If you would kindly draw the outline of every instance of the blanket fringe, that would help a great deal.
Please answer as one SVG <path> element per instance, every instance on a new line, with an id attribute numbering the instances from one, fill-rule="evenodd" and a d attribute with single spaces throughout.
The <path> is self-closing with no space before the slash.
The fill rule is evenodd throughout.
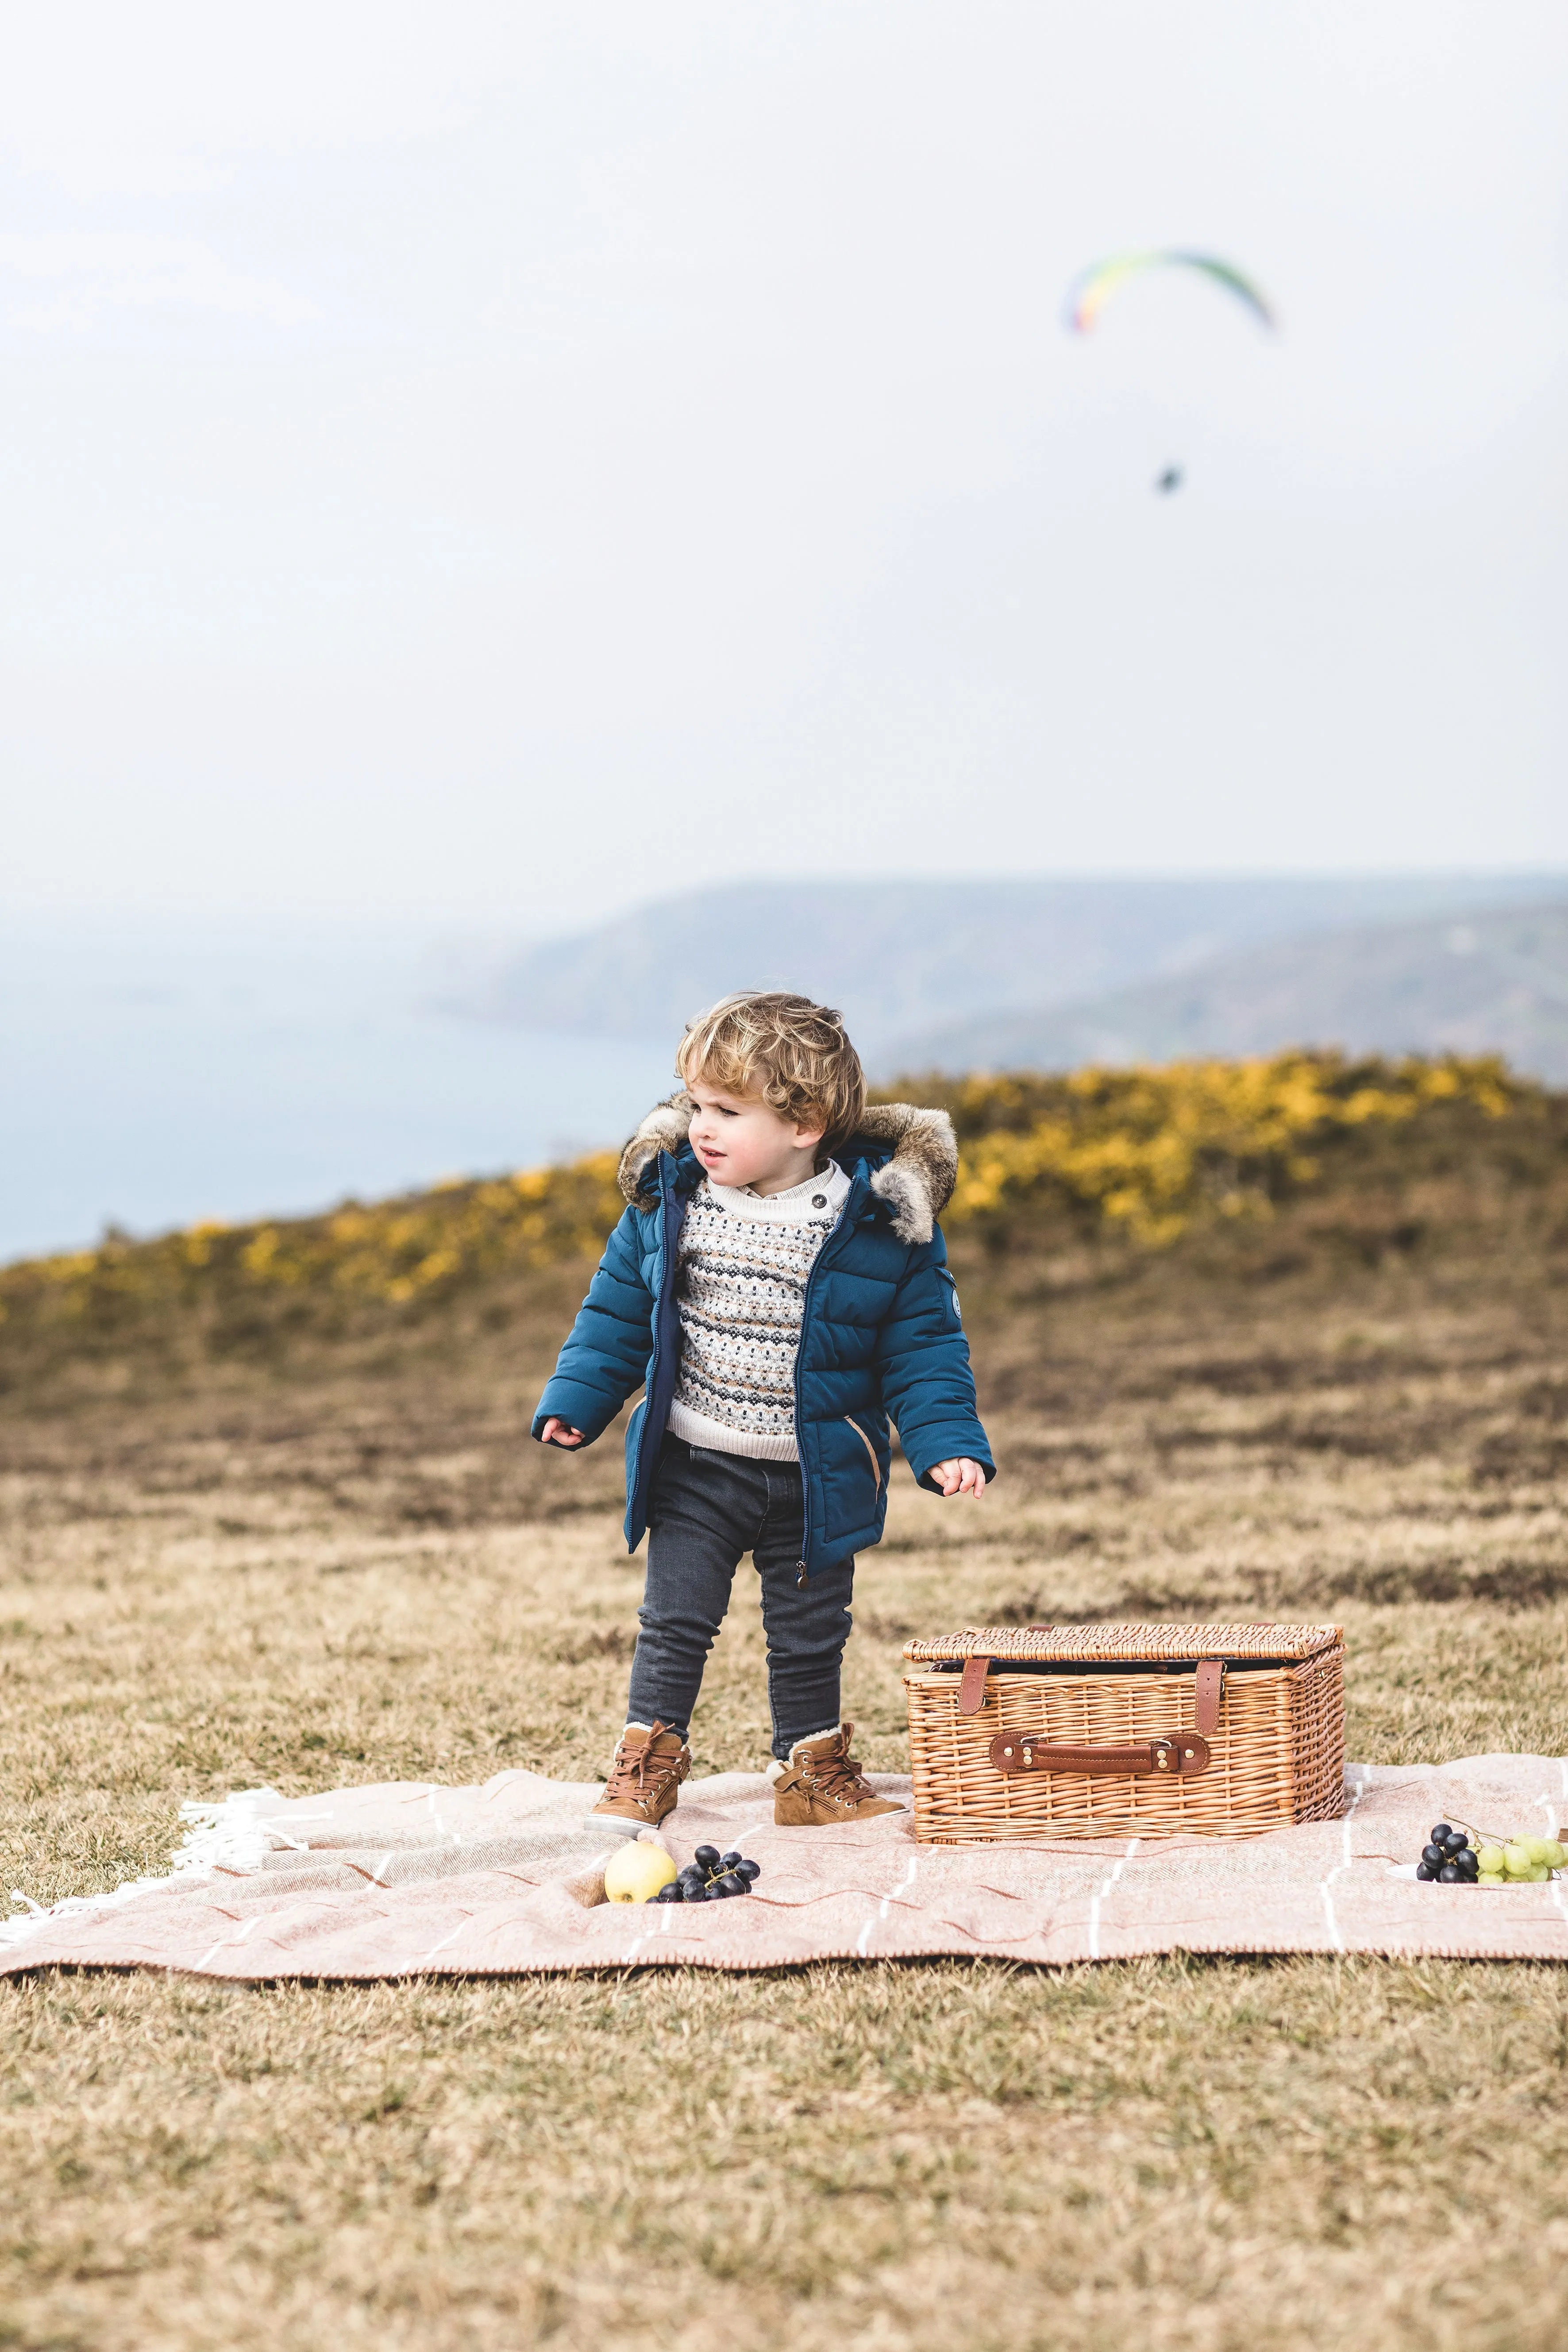
<path id="1" fill-rule="evenodd" d="M 279 1842 L 258 1819 L 260 1807 L 285 1802 L 278 1790 L 265 1788 L 233 1792 L 220 1802 L 184 1801 L 179 1814 L 189 1826 L 167 1873 L 140 1877 L 99 1895 L 65 1897 L 51 1906 L 40 1905 L 19 1890 L 12 1890 L 11 1900 L 27 1906 L 20 1916 L 0 1920 L 0 1952 L 8 1952 L 26 1943 L 51 1922 L 101 1912 L 176 1882 L 205 1878 L 219 1870 L 242 1875 L 257 1870 Z"/>

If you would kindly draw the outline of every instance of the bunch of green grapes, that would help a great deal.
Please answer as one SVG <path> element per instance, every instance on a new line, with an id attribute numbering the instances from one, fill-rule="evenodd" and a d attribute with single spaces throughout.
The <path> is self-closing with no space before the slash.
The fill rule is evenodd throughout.
<path id="1" fill-rule="evenodd" d="M 1568 1864 L 1568 1848 L 1557 1839 L 1521 1834 L 1505 1842 L 1489 1841 L 1479 1849 L 1479 1885 L 1501 1885 L 1546 1882 L 1553 1873 Z"/>
<path id="2" fill-rule="evenodd" d="M 1511 1838 L 1496 1838 L 1441 1822 L 1434 1826 L 1416 1868 L 1416 1878 L 1447 1884 L 1465 1884 L 1492 1886 L 1546 1882 L 1556 1870 L 1568 1866 L 1568 1847 L 1558 1840 L 1522 1833 Z"/>

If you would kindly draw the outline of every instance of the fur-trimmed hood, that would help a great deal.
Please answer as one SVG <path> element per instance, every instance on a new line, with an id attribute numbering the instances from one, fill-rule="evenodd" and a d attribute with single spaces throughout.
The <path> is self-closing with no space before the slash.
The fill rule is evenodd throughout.
<path id="1" fill-rule="evenodd" d="M 872 1192 L 889 1205 L 893 1233 L 911 1247 L 928 1243 L 955 1185 L 958 1158 L 956 1138 L 947 1112 L 899 1103 L 868 1105 L 853 1136 L 834 1156 L 853 1174 L 857 1160 L 878 1163 L 866 1171 Z M 624 1197 L 634 1205 L 647 1210 L 656 1197 L 647 1175 L 660 1150 L 675 1155 L 686 1145 L 694 1104 L 682 1090 L 658 1105 L 643 1120 L 621 1154 L 618 1180 Z"/>

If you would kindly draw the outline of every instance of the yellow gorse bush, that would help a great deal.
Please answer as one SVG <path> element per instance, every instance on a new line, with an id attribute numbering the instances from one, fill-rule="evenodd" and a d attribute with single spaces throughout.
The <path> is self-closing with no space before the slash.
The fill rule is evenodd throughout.
<path id="1" fill-rule="evenodd" d="M 1087 1069 L 1061 1079 L 975 1078 L 961 1087 L 952 1105 L 963 1144 L 958 1184 L 946 1220 L 951 1224 L 1006 1214 L 1050 1190 L 1155 1247 L 1173 1241 L 1205 1211 L 1227 1214 L 1263 1213 L 1284 1191 L 1311 1181 L 1320 1171 L 1311 1151 L 1339 1132 L 1376 1122 L 1404 1122 L 1436 1103 L 1465 1101 L 1495 1117 L 1512 1109 L 1519 1091 L 1497 1056 L 1350 1064 L 1339 1055 L 1299 1052 L 1246 1060 L 1205 1059 L 1124 1070 Z"/>
<path id="2" fill-rule="evenodd" d="M 449 1182 L 413 1200 L 372 1205 L 348 1204 L 323 1219 L 261 1226 L 240 1247 L 240 1263 L 251 1281 L 296 1288 L 328 1286 L 347 1295 L 400 1304 L 454 1281 L 513 1265 L 544 1265 L 597 1250 L 623 1205 L 616 1181 L 616 1156 L 605 1153 L 560 1169 L 545 1169 L 474 1183 Z"/>
<path id="3" fill-rule="evenodd" d="M 425 1195 L 366 1206 L 350 1202 L 323 1216 L 230 1228 L 210 1222 L 144 1243 L 110 1236 L 97 1249 L 21 1263 L 0 1271 L 0 1318 L 29 1310 L 76 1320 L 102 1319 L 142 1306 L 195 1305 L 218 1291 L 292 1292 L 401 1306 L 508 1267 L 546 1265 L 595 1253 L 621 1208 L 615 1154 L 600 1154 L 568 1166 L 527 1171 L 517 1176 L 439 1185 Z"/>
<path id="4" fill-rule="evenodd" d="M 1493 1117 L 1514 1108 L 1523 1090 L 1495 1057 L 1350 1062 L 1332 1055 L 1293 1053 L 1252 1060 L 1194 1060 L 1156 1068 L 1087 1069 L 1066 1077 L 984 1076 L 924 1090 L 945 1097 L 961 1140 L 959 1179 L 945 1223 L 999 1228 L 1052 1199 L 1152 1247 L 1168 1244 L 1204 1214 L 1266 1213 L 1272 1202 L 1319 1173 L 1315 1153 L 1345 1131 L 1374 1122 L 1406 1122 L 1435 1104 L 1465 1102 Z M 110 1235 L 98 1247 L 0 1268 L 0 1318 L 110 1325 L 141 1310 L 279 1293 L 403 1307 L 505 1270 L 594 1255 L 622 1210 L 614 1153 L 575 1162 L 490 1180 L 448 1182 L 420 1195 L 366 1206 L 350 1202 L 323 1216 L 228 1228 L 211 1221 L 144 1243 Z"/>

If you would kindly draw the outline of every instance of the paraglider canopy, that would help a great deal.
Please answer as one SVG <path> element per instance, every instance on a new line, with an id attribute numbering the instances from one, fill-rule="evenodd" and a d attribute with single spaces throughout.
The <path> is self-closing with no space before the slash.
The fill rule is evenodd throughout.
<path id="1" fill-rule="evenodd" d="M 1090 331 L 1109 299 L 1129 280 L 1151 269 L 1177 267 L 1203 273 L 1239 299 L 1265 327 L 1272 329 L 1276 323 L 1269 305 L 1258 288 L 1239 269 L 1217 257 L 1171 248 L 1110 257 L 1086 269 L 1074 281 L 1068 297 L 1064 321 L 1077 332 Z"/>

